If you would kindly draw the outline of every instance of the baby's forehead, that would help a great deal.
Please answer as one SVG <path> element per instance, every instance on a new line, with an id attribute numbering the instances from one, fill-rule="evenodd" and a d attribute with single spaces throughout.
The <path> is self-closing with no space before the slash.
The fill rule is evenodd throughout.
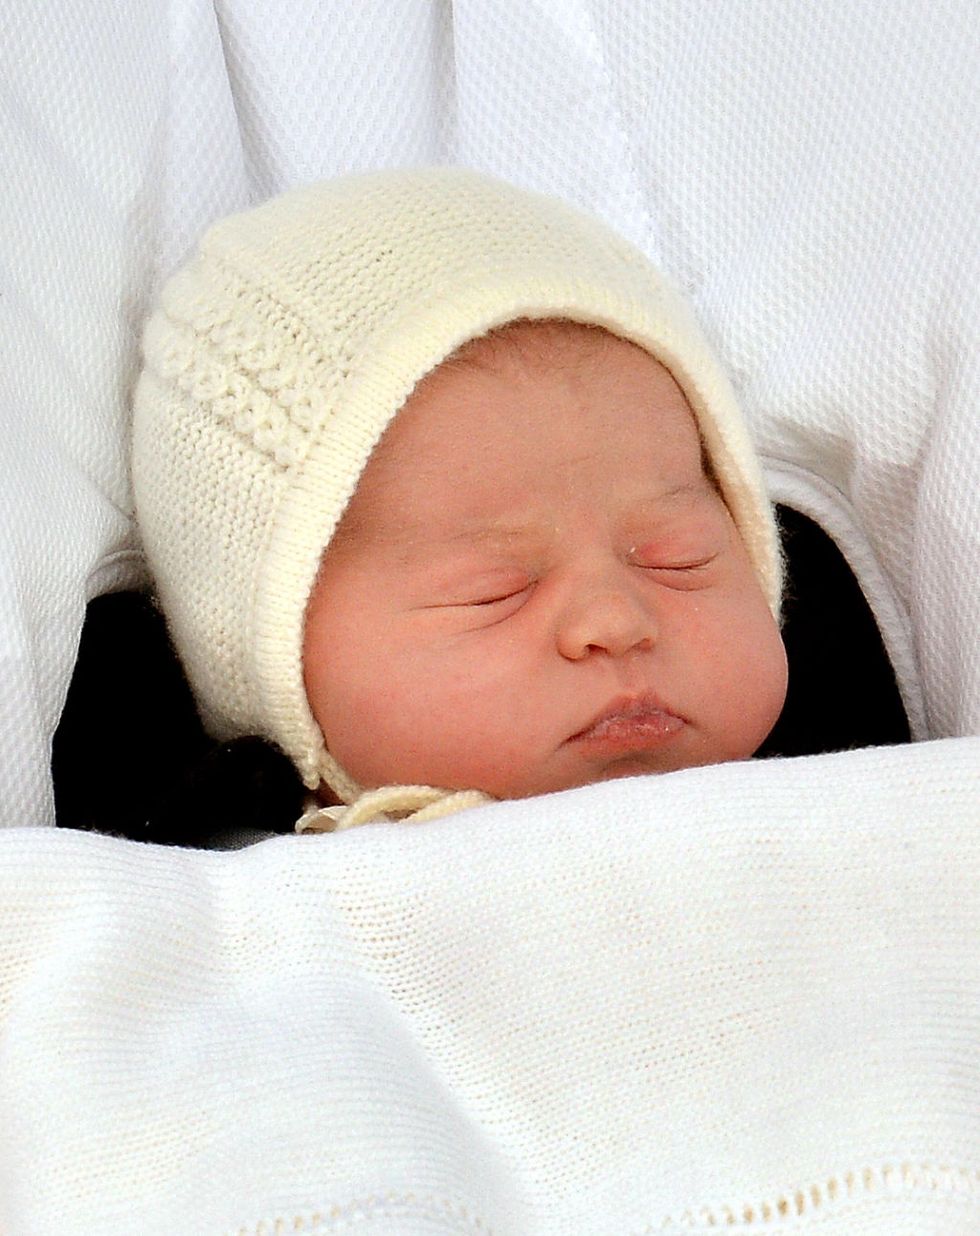
<path id="1" fill-rule="evenodd" d="M 703 466 L 703 452 L 694 415 L 670 374 L 645 350 L 598 327 L 565 321 L 515 322 L 466 344 L 422 381 L 394 418 L 370 458 L 341 527 L 344 534 L 390 523 L 391 511 L 425 513 L 426 518 L 466 514 L 468 503 L 535 504 L 545 492 L 560 500 L 560 487 L 543 483 L 561 475 L 581 490 L 599 487 L 626 498 L 714 484 Z"/>
<path id="2" fill-rule="evenodd" d="M 390 424 L 380 444 L 382 450 L 393 429 L 397 438 L 406 419 L 421 419 L 432 404 L 463 414 L 477 402 L 471 397 L 477 388 L 501 393 L 516 387 L 534 403 L 548 404 L 548 392 L 579 382 L 586 400 L 606 423 L 592 422 L 584 432 L 602 435 L 607 446 L 628 452 L 629 429 L 639 419 L 659 437 L 664 433 L 665 420 L 673 423 L 664 438 L 678 432 L 697 441 L 706 472 L 712 473 L 697 418 L 686 395 L 666 364 L 645 348 L 598 325 L 557 318 L 537 320 L 517 319 L 466 342 L 421 380 Z M 494 411 L 503 405 L 512 415 L 499 425 L 506 431 L 519 426 L 526 404 L 490 397 Z M 563 412 L 556 411 L 550 426 L 567 434 L 571 429 Z M 494 443 L 498 453 L 508 450 L 509 433 L 504 431 Z M 545 435 L 540 447 L 547 452 L 552 444 Z"/>
<path id="3" fill-rule="evenodd" d="M 521 427 L 520 402 L 515 405 L 508 396 L 516 388 L 532 403 L 546 402 L 543 393 L 554 381 L 573 380 L 602 366 L 607 374 L 625 371 L 631 358 L 642 358 L 647 365 L 658 363 L 644 349 L 598 326 L 561 319 L 517 319 L 467 341 L 421 378 L 389 423 L 373 451 L 368 466 L 371 470 L 393 467 L 396 455 L 402 469 L 425 461 L 413 452 L 424 423 L 441 418 L 444 429 L 457 431 L 456 419 L 474 424 L 473 418 L 490 411 L 503 431 L 493 444 L 496 454 L 506 453 L 511 439 L 508 429 Z M 428 453 L 440 450 L 443 444 L 430 438 L 426 444 Z M 514 416 L 501 415 L 506 406 Z"/>
<path id="4" fill-rule="evenodd" d="M 595 324 L 551 318 L 537 320 L 517 319 L 467 341 L 421 379 L 390 421 L 373 451 L 367 468 L 374 470 L 393 465 L 396 453 L 403 468 L 422 464 L 426 454 L 445 454 L 443 441 L 423 427 L 436 420 L 450 439 L 467 428 L 481 432 L 487 419 L 499 433 L 493 440 L 494 454 L 506 453 L 514 436 L 521 437 L 530 421 L 545 431 L 539 442 L 542 450 L 553 454 L 549 432 L 564 440 L 578 430 L 594 442 L 627 451 L 626 439 L 640 421 L 644 435 L 652 429 L 665 443 L 672 433 L 701 441 L 697 419 L 685 395 L 668 368 L 648 350 Z M 588 406 L 592 419 L 567 414 Z M 568 404 L 559 396 L 568 389 L 578 393 Z M 424 438 L 425 454 L 415 452 Z"/>
<path id="5" fill-rule="evenodd" d="M 601 326 L 564 319 L 547 318 L 543 319 L 519 319 L 508 322 L 464 343 L 423 380 L 450 380 L 454 373 L 469 368 L 483 369 L 492 372 L 516 366 L 528 369 L 586 363 L 594 359 L 597 353 L 610 347 L 636 348 L 637 346 L 611 333 Z"/>

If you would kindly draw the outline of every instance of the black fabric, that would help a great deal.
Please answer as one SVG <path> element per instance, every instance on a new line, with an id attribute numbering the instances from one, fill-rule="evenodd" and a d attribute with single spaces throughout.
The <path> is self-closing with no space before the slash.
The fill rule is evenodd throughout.
<path id="1" fill-rule="evenodd" d="M 205 736 L 161 617 L 148 597 L 133 592 L 98 597 L 88 607 L 77 663 L 52 750 L 57 821 L 60 826 L 97 830 L 160 843 L 203 846 L 216 833 L 231 827 L 289 831 L 300 813 L 304 791 L 290 763 L 276 747 L 252 737 L 218 745 Z M 790 509 L 779 508 L 789 568 L 783 635 L 790 667 L 788 696 L 782 715 L 758 756 L 797 755 L 909 741 L 909 729 L 894 676 L 870 611 L 839 550 L 818 526 Z"/>
<path id="2" fill-rule="evenodd" d="M 789 665 L 789 688 L 780 719 L 756 757 L 801 755 L 910 742 L 909 726 L 895 677 L 869 606 L 837 545 L 816 523 L 787 507 L 777 508 L 787 562 L 782 633 Z"/>
<path id="3" fill-rule="evenodd" d="M 102 596 L 89 603 L 72 681 L 54 741 L 52 764 L 58 826 L 102 831 L 162 844 L 205 845 L 213 835 L 229 827 L 290 832 L 302 809 L 304 790 L 289 760 L 276 747 L 255 737 L 217 744 L 203 730 L 186 680 L 171 646 L 162 616 L 147 595 L 130 592 Z"/>

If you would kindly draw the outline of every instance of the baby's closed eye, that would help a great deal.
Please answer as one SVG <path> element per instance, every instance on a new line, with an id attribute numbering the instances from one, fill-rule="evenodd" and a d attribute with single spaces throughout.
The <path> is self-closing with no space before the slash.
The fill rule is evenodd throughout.
<path id="1" fill-rule="evenodd" d="M 627 561 L 657 581 L 671 587 L 680 588 L 697 588 L 709 584 L 722 558 L 722 549 L 712 546 L 669 546 L 653 543 L 632 546 L 627 555 Z"/>
<path id="2" fill-rule="evenodd" d="M 439 588 L 424 608 L 455 610 L 491 610 L 509 605 L 516 608 L 530 593 L 535 582 L 526 571 L 505 570 L 455 581 Z"/>
<path id="3" fill-rule="evenodd" d="M 498 587 L 485 593 L 482 590 L 463 604 L 471 607 L 483 608 L 490 607 L 523 597 L 530 589 L 530 584 L 526 584 L 519 587 L 512 587 L 502 590 Z"/>

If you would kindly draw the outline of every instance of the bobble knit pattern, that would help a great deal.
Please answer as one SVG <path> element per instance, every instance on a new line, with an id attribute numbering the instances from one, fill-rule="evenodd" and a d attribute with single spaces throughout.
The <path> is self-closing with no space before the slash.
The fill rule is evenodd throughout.
<path id="1" fill-rule="evenodd" d="M 377 441 L 422 378 L 465 342 L 516 318 L 561 317 L 597 325 L 642 345 L 671 370 L 695 412 L 719 482 L 773 609 L 778 612 L 781 581 L 776 532 L 754 453 L 727 382 L 684 302 L 636 250 L 596 221 L 560 203 L 458 168 L 354 176 L 291 192 L 212 227 L 192 262 L 170 280 L 144 335 L 145 366 L 135 397 L 133 475 L 142 539 L 172 634 L 208 728 L 218 738 L 258 733 L 283 747 L 311 789 L 325 779 L 346 803 L 355 802 L 361 790 L 327 754 L 305 698 L 301 658 L 304 613 L 321 557 Z"/>

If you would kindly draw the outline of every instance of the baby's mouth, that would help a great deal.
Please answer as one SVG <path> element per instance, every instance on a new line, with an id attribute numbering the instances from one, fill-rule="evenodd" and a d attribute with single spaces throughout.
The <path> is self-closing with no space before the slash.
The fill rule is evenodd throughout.
<path id="1" fill-rule="evenodd" d="M 637 696 L 624 695 L 615 698 L 581 730 L 570 736 L 569 742 L 600 752 L 607 751 L 611 753 L 649 750 L 668 741 L 684 727 L 686 721 L 670 711 L 650 694 Z"/>

